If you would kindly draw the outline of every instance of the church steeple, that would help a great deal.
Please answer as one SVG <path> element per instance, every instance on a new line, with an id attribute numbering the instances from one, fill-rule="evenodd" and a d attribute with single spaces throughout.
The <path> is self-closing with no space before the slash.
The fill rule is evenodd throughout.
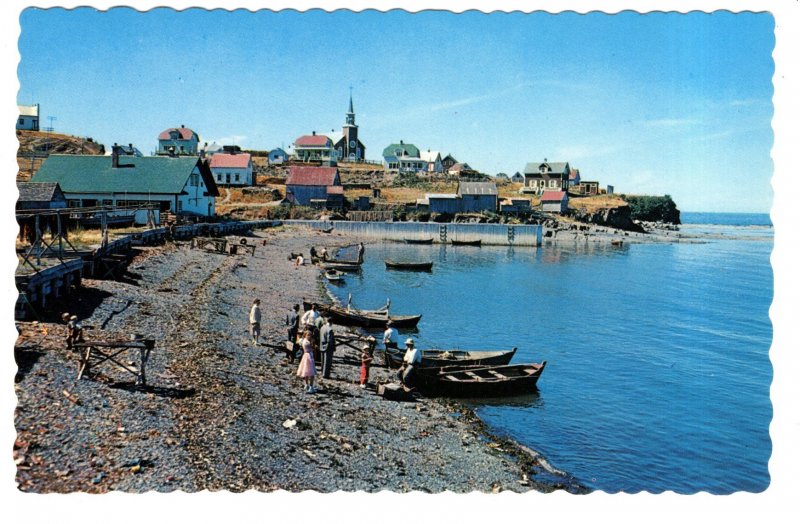
<path id="1" fill-rule="evenodd" d="M 346 115 L 346 125 L 351 126 L 355 125 L 355 115 L 353 107 L 352 92 L 351 88 L 349 103 L 349 109 Z"/>

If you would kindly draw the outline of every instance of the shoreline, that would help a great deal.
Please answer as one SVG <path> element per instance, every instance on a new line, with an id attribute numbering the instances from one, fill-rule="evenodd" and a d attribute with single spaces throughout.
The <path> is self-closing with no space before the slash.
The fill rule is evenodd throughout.
<path id="1" fill-rule="evenodd" d="M 354 351 L 338 348 L 332 378 L 319 383 L 320 394 L 306 395 L 282 353 L 247 341 L 247 312 L 254 297 L 262 298 L 262 340 L 277 345 L 284 339 L 283 317 L 290 304 L 312 297 L 328 301 L 320 271 L 311 265 L 295 268 L 286 258 L 290 251 L 307 251 L 312 244 L 350 243 L 351 237 L 332 236 L 306 229 L 283 227 L 254 234 L 268 245 L 258 245 L 255 256 L 226 256 L 189 249 L 188 243 L 141 249 L 121 281 L 85 280 L 83 290 L 53 307 L 53 313 L 37 322 L 18 323 L 22 333 L 14 348 L 20 369 L 14 387 L 19 401 L 15 412 L 17 480 L 20 491 L 57 492 L 248 490 L 382 491 L 467 492 L 567 490 L 578 494 L 588 491 L 568 475 L 554 470 L 537 452 L 495 434 L 469 408 L 454 401 L 424 399 L 411 403 L 389 402 L 374 394 L 374 383 L 390 379 L 388 370 L 373 366 L 369 390 L 357 387 L 358 361 Z M 148 366 L 148 388 L 133 388 L 131 377 L 111 367 L 98 368 L 92 380 L 74 381 L 78 362 L 63 346 L 63 327 L 54 321 L 61 310 L 79 313 L 90 339 L 137 332 L 158 338 Z"/>

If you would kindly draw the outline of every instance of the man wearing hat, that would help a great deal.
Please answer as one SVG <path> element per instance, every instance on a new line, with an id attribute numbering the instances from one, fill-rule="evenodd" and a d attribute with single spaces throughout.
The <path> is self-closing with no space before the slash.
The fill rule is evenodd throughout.
<path id="1" fill-rule="evenodd" d="M 403 364 L 400 373 L 401 382 L 408 387 L 414 387 L 415 371 L 415 366 L 421 365 L 422 355 L 421 351 L 416 348 L 413 339 L 409 338 L 405 341 L 406 347 L 406 351 L 403 360 Z"/>

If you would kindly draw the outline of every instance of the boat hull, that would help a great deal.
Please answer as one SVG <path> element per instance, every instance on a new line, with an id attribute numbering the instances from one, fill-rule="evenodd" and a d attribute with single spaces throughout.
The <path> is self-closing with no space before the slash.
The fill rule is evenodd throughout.
<path id="1" fill-rule="evenodd" d="M 446 368 L 417 373 L 415 378 L 416 382 L 415 387 L 424 395 L 434 397 L 496 397 L 517 395 L 537 392 L 537 383 L 545 367 L 546 361 L 539 364 L 526 364 L 511 366 L 498 366 L 480 367 L 465 369 L 461 367 L 453 368 Z"/>
<path id="2" fill-rule="evenodd" d="M 453 240 L 451 241 L 452 245 L 473 246 L 481 246 L 482 241 L 480 240 L 468 241 L 463 241 Z"/>
<path id="3" fill-rule="evenodd" d="M 421 315 L 392 315 L 354 310 L 349 311 L 345 308 L 337 306 L 331 306 L 317 303 L 317 308 L 320 313 L 329 315 L 334 323 L 341 325 L 358 326 L 369 328 L 384 328 L 390 319 L 396 328 L 411 328 L 416 327 L 421 318 Z M 312 303 L 304 301 L 304 308 L 308 310 Z"/>
<path id="4" fill-rule="evenodd" d="M 403 239 L 405 243 L 410 244 L 432 244 L 433 242 L 433 238 L 429 238 L 431 239 L 424 239 L 420 240 L 416 239 Z"/>
<path id="5" fill-rule="evenodd" d="M 422 350 L 422 357 L 421 368 L 442 368 L 452 366 L 460 367 L 502 365 L 508 364 L 516 353 L 517 347 L 510 350 L 492 351 L 433 350 Z M 401 365 L 404 353 L 401 349 L 396 352 L 386 352 L 387 360 L 390 366 L 397 367 Z"/>
<path id="6" fill-rule="evenodd" d="M 417 263 L 409 263 L 397 262 L 389 260 L 385 260 L 385 264 L 387 269 L 395 270 L 416 271 L 432 271 L 433 262 Z"/>

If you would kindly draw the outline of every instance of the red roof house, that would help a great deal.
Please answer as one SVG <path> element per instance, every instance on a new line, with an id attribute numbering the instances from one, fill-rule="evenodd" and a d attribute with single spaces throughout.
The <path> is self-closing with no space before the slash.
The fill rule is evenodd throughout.
<path id="1" fill-rule="evenodd" d="M 230 154 L 224 153 L 218 153 L 211 157 L 210 164 L 210 168 L 234 168 L 245 169 L 250 166 L 251 159 L 251 155 L 247 153 Z"/>
<path id="2" fill-rule="evenodd" d="M 566 191 L 544 191 L 541 196 L 542 211 L 555 212 L 563 214 L 567 210 L 568 202 L 568 195 Z"/>
<path id="3" fill-rule="evenodd" d="M 327 208 L 333 207 L 340 208 L 343 204 L 343 188 L 341 184 L 338 168 L 332 167 L 292 166 L 286 182 L 286 191 L 287 199 L 293 204 L 308 206 L 312 205 L 312 199 L 316 203 L 324 202 Z"/>
<path id="4" fill-rule="evenodd" d="M 211 158 L 209 162 L 209 166 L 216 183 L 219 185 L 242 186 L 253 184 L 253 165 L 250 153 L 216 153 Z"/>
<path id="5" fill-rule="evenodd" d="M 304 135 L 296 139 L 294 143 L 294 154 L 295 158 L 301 161 L 320 160 L 332 159 L 334 152 L 334 145 L 332 140 L 328 137 L 324 135 L 318 135 L 314 132 L 310 135 Z"/>

